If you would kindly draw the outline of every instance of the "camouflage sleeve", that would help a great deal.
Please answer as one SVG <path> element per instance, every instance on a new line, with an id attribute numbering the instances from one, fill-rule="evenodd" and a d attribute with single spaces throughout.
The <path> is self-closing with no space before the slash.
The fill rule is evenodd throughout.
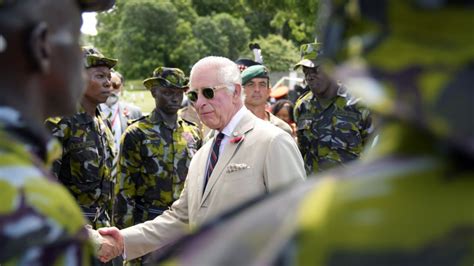
<path id="1" fill-rule="evenodd" d="M 134 224 L 133 212 L 135 203 L 136 193 L 136 183 L 140 180 L 142 160 L 140 152 L 141 145 L 140 140 L 142 139 L 138 129 L 132 125 L 133 128 L 127 129 L 121 140 L 121 150 L 119 155 L 118 164 L 117 184 L 115 191 L 116 195 L 114 220 L 115 224 L 118 228 L 125 228 Z"/>
<path id="2" fill-rule="evenodd" d="M 301 109 L 302 107 L 301 96 L 295 104 L 294 111 L 293 110 L 296 127 L 297 143 L 300 152 L 304 159 L 306 156 L 306 147 L 310 147 L 304 143 L 306 139 L 301 129 L 301 122 L 302 124 L 301 117 Z"/>
<path id="3" fill-rule="evenodd" d="M 84 227 L 85 220 L 70 194 L 59 184 L 49 181 L 44 177 L 31 175 L 37 170 L 30 168 L 24 171 L 17 170 L 14 182 L 9 182 L 8 177 L 2 176 L 2 170 L 0 166 L 0 201 L 2 205 L 0 209 L 0 264 L 11 265 L 62 265 L 66 262 L 72 265 L 89 265 L 93 252 L 92 247 L 87 239 L 87 234 Z M 27 174 L 28 178 L 24 178 Z"/>
<path id="4" fill-rule="evenodd" d="M 64 143 L 66 142 L 67 136 L 69 129 L 67 122 L 59 117 L 54 117 L 56 118 L 48 118 L 45 122 L 45 126 L 49 129 L 51 133 L 63 146 L 64 148 Z M 51 170 L 56 178 L 58 178 L 62 165 L 62 156 L 59 157 L 59 158 L 53 161 Z M 63 152 L 64 154 L 64 149 Z"/>
<path id="5" fill-rule="evenodd" d="M 201 145 L 202 147 L 203 141 L 202 133 L 197 126 L 193 126 L 193 134 L 196 140 L 196 150 L 200 149 Z"/>
<path id="6" fill-rule="evenodd" d="M 300 109 L 301 105 L 299 104 L 302 102 L 298 101 L 295 104 L 293 112 L 293 114 L 295 121 L 293 122 L 297 122 L 300 116 Z"/>
<path id="7" fill-rule="evenodd" d="M 363 143 L 363 145 L 366 145 L 368 143 L 372 133 L 374 131 L 373 126 L 371 114 L 368 108 L 362 108 L 361 111 L 362 115 L 361 128 L 361 135 Z"/>

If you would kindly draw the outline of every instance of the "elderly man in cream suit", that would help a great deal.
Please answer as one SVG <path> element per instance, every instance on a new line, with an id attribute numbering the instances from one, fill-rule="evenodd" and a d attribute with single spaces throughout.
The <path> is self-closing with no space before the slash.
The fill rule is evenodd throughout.
<path id="1" fill-rule="evenodd" d="M 116 246 L 102 245 L 99 256 L 104 262 L 124 251 L 126 259 L 133 259 L 160 248 L 220 214 L 253 198 L 282 186 L 305 179 L 304 164 L 298 148 L 289 134 L 269 123 L 257 118 L 243 105 L 240 72 L 236 64 L 227 58 L 210 56 L 202 59 L 193 66 L 190 77 L 190 90 L 187 94 L 203 123 L 210 128 L 216 130 L 220 133 L 209 141 L 196 153 L 191 162 L 185 186 L 179 199 L 172 205 L 170 209 L 154 219 L 119 231 L 115 228 L 100 229 L 99 233 L 113 237 L 118 241 Z M 215 144 L 221 140 L 220 147 Z"/>

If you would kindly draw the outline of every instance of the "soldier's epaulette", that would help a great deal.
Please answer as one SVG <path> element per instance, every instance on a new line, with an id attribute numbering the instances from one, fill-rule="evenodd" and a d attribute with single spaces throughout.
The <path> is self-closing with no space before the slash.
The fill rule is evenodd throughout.
<path id="1" fill-rule="evenodd" d="M 149 115 L 144 115 L 139 118 L 131 120 L 128 120 L 127 124 L 128 126 L 135 123 L 136 122 L 146 119 Z"/>
<path id="2" fill-rule="evenodd" d="M 61 121 L 62 117 L 58 116 L 59 117 L 52 117 L 48 118 L 45 120 L 45 124 L 49 123 L 53 124 L 57 124 Z"/>
<path id="3" fill-rule="evenodd" d="M 309 90 L 305 92 L 296 99 L 295 103 L 300 100 L 307 96 L 311 91 L 312 90 Z"/>
<path id="4" fill-rule="evenodd" d="M 191 121 L 185 119 L 181 117 L 181 120 L 186 123 L 190 125 L 198 127 L 196 126 L 199 126 L 195 123 Z"/>
<path id="5" fill-rule="evenodd" d="M 106 124 L 108 128 L 112 130 L 112 126 L 113 128 L 112 123 L 109 119 L 105 118 L 104 118 L 101 120 L 105 123 L 103 124 Z"/>

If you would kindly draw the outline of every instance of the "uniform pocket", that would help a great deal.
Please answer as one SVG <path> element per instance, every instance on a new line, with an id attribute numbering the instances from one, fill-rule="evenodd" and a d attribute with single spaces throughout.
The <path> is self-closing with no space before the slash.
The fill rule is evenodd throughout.
<path id="1" fill-rule="evenodd" d="M 160 158 L 163 159 L 164 150 L 161 146 L 161 141 L 158 139 L 154 139 L 150 140 L 143 140 L 140 151 L 142 160 L 142 164 L 145 174 L 153 174 L 158 172 L 160 167 L 159 162 Z"/>
<path id="2" fill-rule="evenodd" d="M 67 148 L 67 154 L 69 154 L 70 160 L 69 162 L 71 175 L 75 178 L 77 182 L 82 183 L 96 183 L 100 181 L 99 176 L 99 163 L 98 150 L 95 142 L 91 140 L 89 141 L 84 141 L 81 139 L 72 139 Z"/>
<path id="3" fill-rule="evenodd" d="M 311 126 L 313 121 L 309 119 L 302 119 L 297 122 L 297 129 L 298 131 L 307 130 L 311 130 Z"/>
<path id="4" fill-rule="evenodd" d="M 360 114 L 345 111 L 343 112 L 338 112 L 335 114 L 334 129 L 331 139 L 333 146 L 338 148 L 345 149 L 351 149 L 360 147 L 362 143 L 362 138 L 359 129 L 358 125 L 361 118 Z"/>

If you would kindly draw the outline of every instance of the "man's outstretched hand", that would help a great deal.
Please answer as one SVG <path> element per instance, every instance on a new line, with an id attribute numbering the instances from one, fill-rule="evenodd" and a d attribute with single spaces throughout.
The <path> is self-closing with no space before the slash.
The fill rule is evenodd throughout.
<path id="1" fill-rule="evenodd" d="M 118 228 L 114 227 L 107 227 L 98 229 L 98 231 L 102 237 L 100 242 L 100 246 L 97 255 L 100 260 L 105 263 L 118 256 L 122 255 L 124 250 L 124 241 L 122 236 Z"/>

